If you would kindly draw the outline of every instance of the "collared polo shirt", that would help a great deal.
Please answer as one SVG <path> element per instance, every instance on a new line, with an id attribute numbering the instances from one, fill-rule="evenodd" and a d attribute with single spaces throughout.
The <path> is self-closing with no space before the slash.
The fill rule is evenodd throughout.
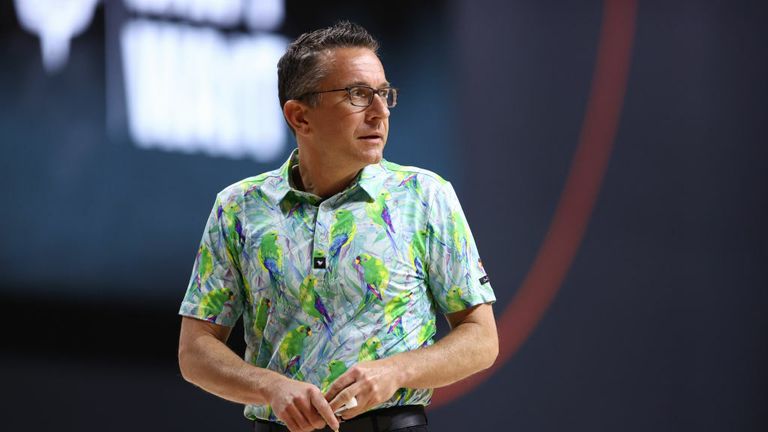
<path id="1" fill-rule="evenodd" d="M 365 167 L 347 189 L 326 199 L 293 188 L 290 178 L 291 167 L 299 162 L 296 150 L 280 169 L 236 182 L 218 194 L 204 231 L 180 314 L 231 327 L 242 315 L 246 344 L 245 361 L 315 385 L 326 391 L 335 378 L 358 362 L 378 359 L 433 344 L 436 310 L 447 315 L 478 304 L 495 302 L 495 297 L 457 197 L 450 183 L 430 171 L 384 161 Z M 377 408 L 406 404 L 427 405 L 431 401 L 432 389 L 399 389 L 392 398 Z M 269 406 L 247 405 L 244 414 L 251 419 L 277 420 Z"/>

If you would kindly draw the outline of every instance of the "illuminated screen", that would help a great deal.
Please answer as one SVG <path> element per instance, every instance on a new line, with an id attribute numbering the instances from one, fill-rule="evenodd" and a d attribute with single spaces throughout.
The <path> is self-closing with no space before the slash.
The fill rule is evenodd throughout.
<path id="1" fill-rule="evenodd" d="M 295 144 L 282 118 L 276 91 L 276 63 L 288 42 L 303 32 L 328 25 L 342 17 L 362 24 L 381 40 L 381 55 L 389 80 L 401 90 L 398 105 L 392 112 L 390 137 L 384 156 L 391 161 L 432 169 L 458 184 L 454 116 L 456 99 L 446 12 L 439 2 L 398 2 L 363 9 L 354 1 L 325 3 L 269 1 L 157 1 L 129 0 L 100 3 L 93 0 L 58 2 L 55 8 L 43 0 L 19 0 L 2 5 L 0 132 L 2 136 L 3 241 L 0 250 L 0 293 L 11 295 L 61 295 L 93 298 L 150 297 L 181 298 L 187 282 L 199 240 L 216 193 L 234 181 L 279 167 Z"/>

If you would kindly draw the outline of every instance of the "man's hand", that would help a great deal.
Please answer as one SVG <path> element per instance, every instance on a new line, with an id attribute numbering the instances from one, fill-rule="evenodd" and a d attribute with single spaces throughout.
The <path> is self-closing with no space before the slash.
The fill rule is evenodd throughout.
<path id="1" fill-rule="evenodd" d="M 286 424 L 291 432 L 307 432 L 317 429 L 322 429 L 327 425 L 334 430 L 338 430 L 339 422 L 319 388 L 314 385 L 279 376 L 270 386 L 269 402 L 275 415 Z"/>
<path id="2" fill-rule="evenodd" d="M 342 419 L 350 419 L 390 399 L 399 388 L 400 372 L 391 358 L 373 361 L 363 362 L 352 367 L 336 379 L 326 393 L 325 399 L 331 402 L 330 407 L 333 413 L 354 397 L 356 398 L 358 405 L 341 413 Z"/>
<path id="3" fill-rule="evenodd" d="M 498 354 L 498 337 L 491 304 L 481 304 L 464 310 L 446 315 L 451 327 L 449 334 L 430 346 L 404 352 L 379 360 L 359 363 L 337 378 L 325 394 L 325 399 L 331 401 L 331 408 L 334 412 L 354 397 L 358 403 L 357 407 L 342 412 L 342 419 L 350 419 L 391 398 L 399 388 L 424 389 L 446 386 L 492 366 Z"/>

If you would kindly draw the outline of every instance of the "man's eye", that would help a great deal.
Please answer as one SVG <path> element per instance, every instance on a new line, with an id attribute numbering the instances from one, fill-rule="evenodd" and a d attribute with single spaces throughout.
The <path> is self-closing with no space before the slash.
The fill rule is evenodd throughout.
<path id="1" fill-rule="evenodd" d="M 350 89 L 350 95 L 354 98 L 367 98 L 369 94 L 369 90 L 365 88 L 354 88 Z"/>

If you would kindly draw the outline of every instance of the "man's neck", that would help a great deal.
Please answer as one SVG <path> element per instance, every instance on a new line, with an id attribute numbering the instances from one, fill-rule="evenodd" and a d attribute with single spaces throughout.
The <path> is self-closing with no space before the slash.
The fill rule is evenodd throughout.
<path id="1" fill-rule="evenodd" d="M 299 163 L 292 168 L 292 174 L 295 186 L 300 190 L 314 194 L 323 198 L 328 198 L 342 191 L 352 183 L 360 171 L 360 168 L 354 168 L 345 170 L 333 165 L 315 160 L 305 152 L 300 152 Z"/>

